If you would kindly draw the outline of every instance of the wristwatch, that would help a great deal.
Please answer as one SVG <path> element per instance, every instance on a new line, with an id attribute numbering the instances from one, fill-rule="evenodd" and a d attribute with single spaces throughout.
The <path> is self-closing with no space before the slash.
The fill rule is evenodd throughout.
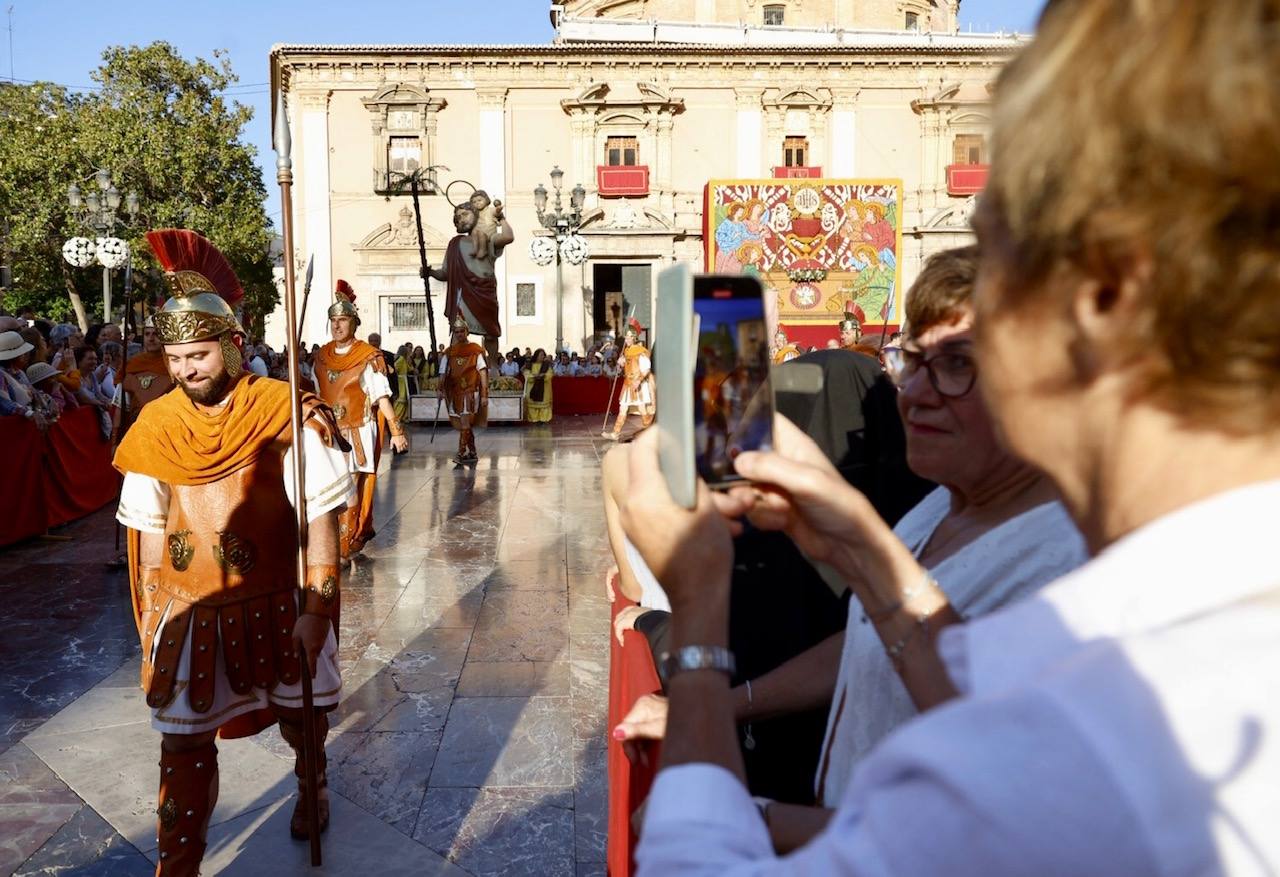
<path id="1" fill-rule="evenodd" d="M 664 684 L 681 672 L 707 669 L 719 671 L 732 677 L 736 671 L 736 663 L 733 653 L 726 648 L 715 646 L 695 646 L 682 647 L 674 652 L 666 652 L 661 655 L 658 664 L 659 674 Z"/>

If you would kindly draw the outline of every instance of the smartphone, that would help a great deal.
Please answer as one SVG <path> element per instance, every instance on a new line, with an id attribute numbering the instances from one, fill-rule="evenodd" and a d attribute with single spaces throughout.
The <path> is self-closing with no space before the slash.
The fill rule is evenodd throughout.
<path id="1" fill-rule="evenodd" d="M 772 450 L 773 415 L 775 408 L 762 285 L 757 278 L 747 275 L 700 275 L 693 278 L 693 309 L 698 327 L 694 373 L 694 458 L 697 475 L 714 489 L 743 481 L 733 466 L 737 456 L 746 451 Z"/>

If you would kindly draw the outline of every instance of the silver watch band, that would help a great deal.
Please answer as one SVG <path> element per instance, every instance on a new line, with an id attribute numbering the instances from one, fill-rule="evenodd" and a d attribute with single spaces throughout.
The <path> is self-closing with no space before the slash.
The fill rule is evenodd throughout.
<path id="1" fill-rule="evenodd" d="M 684 671 L 709 669 L 719 671 L 731 676 L 736 672 L 736 663 L 733 653 L 726 648 L 715 646 L 695 646 L 682 647 L 676 651 L 663 653 L 660 657 L 658 665 L 659 673 L 664 683 Z"/>

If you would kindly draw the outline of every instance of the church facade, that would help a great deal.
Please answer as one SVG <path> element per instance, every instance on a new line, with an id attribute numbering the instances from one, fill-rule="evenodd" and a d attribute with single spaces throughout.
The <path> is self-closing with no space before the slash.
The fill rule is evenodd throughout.
<path id="1" fill-rule="evenodd" d="M 650 326 L 656 273 L 678 260 L 702 271 L 716 265 L 714 188 L 750 180 L 762 191 L 822 190 L 890 192 L 897 237 L 886 274 L 891 300 L 867 321 L 896 323 L 899 297 L 929 253 L 969 240 L 968 214 L 985 178 L 988 91 L 1000 67 L 1023 40 L 1016 35 L 958 33 L 956 0 L 566 0 L 550 7 L 557 37 L 547 45 L 276 46 L 271 55 L 272 88 L 286 95 L 294 147 L 296 262 L 316 261 L 313 297 L 325 298 L 339 277 L 355 287 L 365 332 L 379 331 L 389 350 L 406 340 L 427 345 L 427 307 L 419 266 L 417 222 L 406 182 L 415 171 L 425 190 L 419 200 L 427 259 L 437 266 L 453 233 L 452 207 L 477 188 L 503 203 L 517 238 L 497 264 L 504 349 L 564 345 L 580 351 L 603 332 L 616 331 L 630 313 Z M 552 242 L 529 243 L 550 234 L 537 219 L 535 191 L 541 184 L 554 208 L 553 166 L 563 170 L 561 204 L 569 212 L 574 187 L 584 190 L 579 229 L 557 266 Z M 811 315 L 801 332 L 815 344 L 834 332 L 836 291 L 828 294 L 833 312 Z M 308 344 L 325 340 L 324 307 L 309 307 L 303 334 Z M 437 339 L 445 341 L 443 283 L 430 282 Z M 781 274 L 770 285 L 786 305 L 792 282 Z M 268 321 L 268 341 L 284 334 L 278 314 Z"/>

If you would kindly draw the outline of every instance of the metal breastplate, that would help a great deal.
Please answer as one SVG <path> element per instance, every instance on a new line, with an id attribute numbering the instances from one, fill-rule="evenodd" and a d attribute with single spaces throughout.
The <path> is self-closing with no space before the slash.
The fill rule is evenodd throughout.
<path id="1" fill-rule="evenodd" d="M 165 539 L 166 554 L 161 565 L 160 588 L 188 602 L 210 605 L 220 605 L 296 586 L 296 525 L 293 511 L 285 492 L 282 473 L 286 442 L 276 441 L 261 453 L 253 463 L 213 483 L 202 485 L 172 485 Z"/>
<path id="2" fill-rule="evenodd" d="M 358 429 L 368 421 L 370 414 L 370 403 L 361 386 L 360 379 L 366 367 L 367 363 L 342 371 L 329 370 L 317 359 L 315 372 L 318 394 L 332 409 L 339 425 L 347 430 Z"/>

